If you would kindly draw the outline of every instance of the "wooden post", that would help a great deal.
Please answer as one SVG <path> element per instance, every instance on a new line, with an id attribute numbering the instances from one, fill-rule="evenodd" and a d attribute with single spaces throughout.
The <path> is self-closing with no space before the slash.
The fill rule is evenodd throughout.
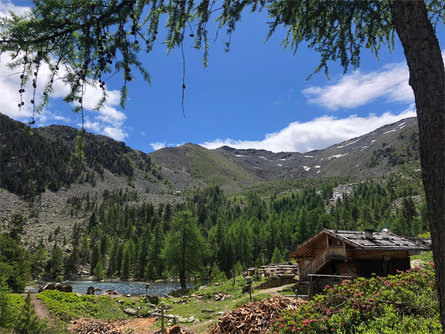
<path id="1" fill-rule="evenodd" d="M 164 319 L 164 309 L 165 308 L 161 307 L 161 333 L 164 334 L 165 334 Z"/>
<path id="2" fill-rule="evenodd" d="M 308 301 L 312 298 L 313 290 L 312 292 L 313 288 L 313 278 L 311 274 L 310 279 L 310 281 L 308 289 L 308 295 L 307 299 Z"/>
<path id="3" fill-rule="evenodd" d="M 329 236 L 326 234 L 327 251 L 327 254 L 329 257 L 330 253 L 329 240 Z"/>

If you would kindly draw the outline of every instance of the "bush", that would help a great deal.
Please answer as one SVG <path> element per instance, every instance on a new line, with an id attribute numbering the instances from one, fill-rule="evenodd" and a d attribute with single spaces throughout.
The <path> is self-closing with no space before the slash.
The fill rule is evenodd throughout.
<path id="1" fill-rule="evenodd" d="M 294 311 L 284 311 L 278 319 L 273 320 L 272 333 L 290 333 L 294 332 L 309 333 L 409 333 L 441 333 L 441 329 L 439 317 L 439 308 L 436 289 L 433 264 L 427 264 L 424 269 L 414 268 L 398 274 L 386 277 L 375 276 L 369 279 L 359 278 L 353 281 L 345 280 L 339 285 L 331 287 L 327 285 L 323 293 L 315 296 L 309 303 Z"/>

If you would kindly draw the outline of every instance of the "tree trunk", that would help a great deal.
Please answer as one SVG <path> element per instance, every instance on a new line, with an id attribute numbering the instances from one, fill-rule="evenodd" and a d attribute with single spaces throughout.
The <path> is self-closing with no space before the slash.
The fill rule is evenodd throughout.
<path id="1" fill-rule="evenodd" d="M 444 65 L 438 41 L 432 26 L 428 18 L 425 3 L 421 0 L 413 0 L 407 1 L 393 0 L 393 22 L 404 49 L 409 69 L 410 76 L 409 83 L 414 92 L 417 111 L 420 140 L 420 154 L 423 180 L 426 196 L 432 241 L 437 285 L 439 297 L 442 328 L 445 332 L 445 186 L 444 182 L 445 164 L 445 106 Z"/>
<path id="2" fill-rule="evenodd" d="M 184 270 L 180 270 L 179 275 L 180 285 L 181 289 L 186 289 L 186 279 L 185 272 Z"/>

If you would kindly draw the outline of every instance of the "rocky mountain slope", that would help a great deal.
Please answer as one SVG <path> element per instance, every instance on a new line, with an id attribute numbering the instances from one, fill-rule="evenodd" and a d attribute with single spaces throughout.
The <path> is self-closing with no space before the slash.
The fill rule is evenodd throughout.
<path id="1" fill-rule="evenodd" d="M 409 118 L 393 124 L 387 125 L 368 134 L 331 146 L 326 149 L 303 153 L 289 152 L 274 153 L 265 150 L 245 149 L 236 149 L 225 146 L 212 151 L 196 145 L 188 144 L 173 148 L 167 148 L 156 151 L 150 155 L 161 167 L 162 172 L 178 188 L 187 187 L 192 184 L 199 184 L 204 185 L 217 184 L 230 191 L 237 191 L 246 186 L 261 182 L 292 178 L 313 178 L 343 176 L 349 176 L 353 178 L 362 179 L 384 175 L 407 168 L 419 169 L 417 118 Z"/>
<path id="2" fill-rule="evenodd" d="M 161 149 L 150 154 L 131 149 L 122 142 L 117 142 L 107 137 L 85 133 L 82 152 L 86 155 L 83 161 L 76 154 L 76 147 L 82 143 L 78 141 L 79 130 L 64 126 L 52 126 L 29 130 L 23 124 L 0 114 L 0 225 L 7 227 L 15 213 L 27 218 L 26 232 L 31 243 L 54 232 L 59 228 L 61 232 L 59 238 L 70 233 L 75 222 L 83 223 L 86 218 L 85 213 L 73 214 L 68 208 L 69 201 L 86 195 L 101 198 L 103 193 L 122 190 L 139 194 L 134 203 L 150 202 L 156 205 L 181 202 L 183 192 L 194 187 L 219 186 L 229 193 L 240 192 L 260 183 L 299 178 L 348 177 L 353 180 L 371 178 L 399 171 L 419 169 L 417 123 L 414 117 L 381 128 L 363 136 L 320 150 L 304 153 L 286 152 L 274 153 L 263 150 L 243 150 L 226 147 L 211 150 L 189 143 L 179 147 Z"/>

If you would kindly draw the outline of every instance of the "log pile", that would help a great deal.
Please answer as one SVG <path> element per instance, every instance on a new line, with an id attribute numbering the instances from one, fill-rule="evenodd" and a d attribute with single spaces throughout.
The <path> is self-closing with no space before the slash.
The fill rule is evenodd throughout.
<path id="1" fill-rule="evenodd" d="M 242 334 L 246 333 L 253 334 L 260 334 L 265 333 L 271 325 L 271 320 L 277 318 L 281 310 L 288 309 L 295 309 L 306 302 L 300 299 L 289 299 L 281 297 L 275 297 L 260 301 L 255 301 L 244 305 L 233 311 L 227 313 L 222 316 L 219 321 L 209 332 L 211 334 Z"/>
<path id="2" fill-rule="evenodd" d="M 79 319 L 70 323 L 69 330 L 78 334 L 121 334 L 122 332 L 117 329 L 114 324 L 110 322 L 93 319 Z"/>
<path id="3" fill-rule="evenodd" d="M 165 334 L 194 334 L 194 333 L 186 329 L 181 328 L 179 325 L 174 325 L 168 329 L 166 329 Z M 155 331 L 154 334 L 163 334 L 161 330 L 157 330 L 159 331 Z"/>

